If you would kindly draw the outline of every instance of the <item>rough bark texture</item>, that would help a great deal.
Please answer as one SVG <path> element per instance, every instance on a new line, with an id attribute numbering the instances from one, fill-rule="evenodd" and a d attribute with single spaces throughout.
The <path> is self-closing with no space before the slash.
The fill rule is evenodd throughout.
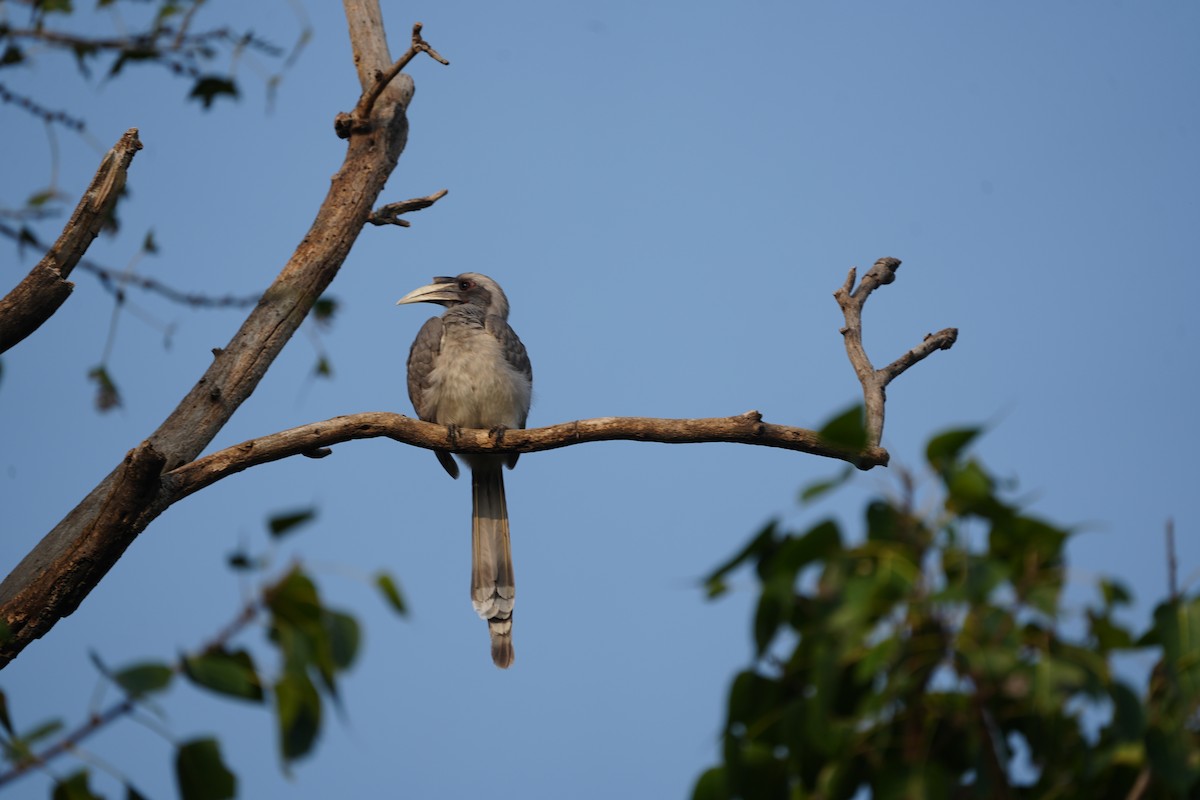
<path id="1" fill-rule="evenodd" d="M 8 621 L 11 636 L 0 646 L 0 668 L 13 659 L 28 643 L 48 632 L 59 619 L 73 611 L 142 530 L 170 504 L 169 491 L 161 480 L 148 495 L 130 490 L 129 458 L 139 465 L 153 464 L 144 455 L 152 451 L 161 460 L 160 471 L 173 469 L 194 459 L 249 396 L 341 266 L 403 150 L 407 133 L 405 108 L 413 92 L 411 78 L 400 74 L 379 96 L 371 110 L 370 128 L 350 137 L 343 165 L 336 175 L 308 233 L 250 315 L 174 412 L 29 553 L 0 586 L 0 618 Z M 364 92 L 374 88 L 377 76 L 391 66 L 377 0 L 346 0 L 345 6 L 356 64 Z"/>
<path id="2" fill-rule="evenodd" d="M 56 242 L 34 268 L 10 293 L 0 300 L 0 354 L 23 340 L 52 316 L 72 292 L 74 286 L 66 279 L 99 233 L 115 207 L 134 154 L 143 147 L 138 138 L 138 132 L 136 128 L 128 130 L 106 155 Z"/>

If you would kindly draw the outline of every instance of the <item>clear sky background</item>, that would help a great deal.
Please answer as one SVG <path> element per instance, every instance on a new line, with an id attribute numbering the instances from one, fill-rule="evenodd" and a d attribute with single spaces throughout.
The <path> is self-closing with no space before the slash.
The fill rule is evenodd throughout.
<path id="1" fill-rule="evenodd" d="M 885 441 L 895 464 L 920 470 L 923 441 L 949 425 L 989 424 L 976 452 L 1039 513 L 1085 531 L 1070 546 L 1071 613 L 1080 614 L 1099 575 L 1116 575 L 1134 587 L 1139 626 L 1166 592 L 1165 520 L 1176 519 L 1180 582 L 1194 590 L 1200 567 L 1192 422 L 1197 388 L 1196 235 L 1200 228 L 1200 6 L 1192 2 L 532 2 L 384 2 L 394 56 L 405 50 L 414 20 L 452 66 L 417 60 L 409 145 L 380 202 L 451 190 L 435 208 L 412 215 L 413 228 L 366 228 L 332 287 L 341 313 L 320 339 L 335 378 L 312 378 L 318 350 L 302 332 L 209 450 L 345 412 L 410 410 L 403 371 L 409 343 L 434 306 L 395 307 L 394 300 L 436 275 L 480 270 L 502 282 L 535 368 L 534 426 L 610 414 L 705 418 L 759 409 L 769 422 L 814 427 L 859 398 L 832 295 L 848 271 L 886 255 L 903 259 L 897 282 L 872 296 L 865 317 L 868 352 L 883 365 L 936 329 L 958 326 L 960 339 L 891 385 Z M 469 485 L 449 480 L 430 453 L 380 439 L 338 446 L 326 460 L 295 459 L 254 469 L 181 502 L 157 520 L 78 610 L 0 674 L 17 725 L 84 717 L 97 684 L 89 649 L 113 664 L 169 658 L 210 638 L 239 607 L 243 589 L 223 561 L 239 545 L 266 550 L 266 517 L 315 504 L 320 517 L 276 552 L 280 568 L 295 552 L 316 573 L 328 602 L 354 611 L 365 624 L 365 652 L 343 686 L 347 721 L 330 720 L 315 754 L 285 779 L 278 767 L 270 713 L 179 685 L 162 701 L 174 736 L 217 733 L 245 797 L 683 797 L 717 753 L 727 683 L 750 659 L 751 578 L 718 603 L 706 602 L 697 581 L 773 515 L 803 526 L 831 513 L 855 526 L 865 497 L 890 485 L 884 469 L 810 510 L 796 506 L 796 489 L 841 467 L 806 455 L 738 445 L 591 444 L 526 456 L 507 478 L 518 589 L 513 669 L 491 666 L 485 629 L 468 604 Z M 47 53 L 1 75 L 9 87 L 87 119 L 87 137 L 58 131 L 59 185 L 74 204 L 107 147 L 136 125 L 146 146 L 132 165 L 120 236 L 95 243 L 90 257 L 122 269 L 151 228 L 161 249 L 136 269 L 182 290 L 253 295 L 266 287 L 303 236 L 345 151 L 331 124 L 359 95 L 339 4 L 305 2 L 314 36 L 267 109 L 266 79 L 280 63 L 249 55 L 237 65 L 244 96 L 205 113 L 162 68 L 130 66 L 116 82 L 80 79 L 69 60 Z M 96 413 L 86 371 L 101 359 L 113 302 L 92 277 L 76 272 L 76 293 L 49 323 L 4 359 L 0 391 L 0 563 L 6 571 L 176 405 L 245 316 L 242 311 L 193 311 L 133 292 L 109 365 L 125 399 L 116 412 Z M 51 153 L 42 124 L 13 106 L 0 104 L 0 204 L 14 208 L 50 181 Z M 172 797 L 171 749 L 159 734 L 125 721 L 87 744 L 152 797 Z M 303 27 L 289 2 L 209 3 L 197 25 L 230 24 L 289 46 Z M 362 577 L 382 567 L 398 576 L 413 615 L 394 618 Z M 40 254 L 0 258 L 4 286 L 14 285 Z M 7 790 L 10 797 L 48 797 L 48 779 L 36 775 Z M 115 22 L 103 13 L 77 22 L 110 33 Z"/>

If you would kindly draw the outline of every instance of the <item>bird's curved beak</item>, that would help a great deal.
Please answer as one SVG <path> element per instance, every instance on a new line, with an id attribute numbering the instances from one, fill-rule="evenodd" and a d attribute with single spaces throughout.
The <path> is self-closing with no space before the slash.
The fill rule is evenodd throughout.
<path id="1" fill-rule="evenodd" d="M 439 281 L 413 290 L 397 301 L 397 304 L 409 304 L 423 302 L 446 304 L 461 302 L 454 279 L 444 281 Z"/>

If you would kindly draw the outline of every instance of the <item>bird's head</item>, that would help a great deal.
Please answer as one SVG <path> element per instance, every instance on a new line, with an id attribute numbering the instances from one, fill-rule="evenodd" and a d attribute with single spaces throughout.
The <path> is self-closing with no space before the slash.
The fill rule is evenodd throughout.
<path id="1" fill-rule="evenodd" d="M 412 291 L 397 301 L 397 305 L 424 302 L 432 302 L 449 308 L 466 303 L 484 309 L 488 314 L 508 318 L 508 301 L 500 286 L 492 279 L 482 274 L 467 272 L 454 277 L 441 276 L 433 278 L 433 282 Z"/>

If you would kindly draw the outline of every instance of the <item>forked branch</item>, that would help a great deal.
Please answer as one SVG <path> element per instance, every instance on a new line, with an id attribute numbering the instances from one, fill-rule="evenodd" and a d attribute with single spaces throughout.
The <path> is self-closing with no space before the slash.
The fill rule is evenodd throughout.
<path id="1" fill-rule="evenodd" d="M 865 351 L 862 340 L 862 309 L 867 299 L 879 286 L 892 283 L 901 260 L 886 256 L 877 260 L 855 289 L 856 269 L 852 267 L 843 286 L 834 292 L 834 296 L 842 310 L 846 324 L 841 330 L 848 356 L 863 389 L 868 449 L 879 447 L 881 441 L 885 415 L 886 387 L 892 380 L 936 350 L 949 350 L 957 340 L 957 328 L 947 328 L 933 334 L 927 334 L 922 342 L 882 369 L 875 369 Z"/>
<path id="2" fill-rule="evenodd" d="M 352 134 L 369 130 L 369 121 L 376 101 L 391 82 L 419 53 L 423 52 L 445 66 L 450 63 L 426 42 L 421 35 L 423 23 L 415 22 L 412 32 L 412 42 L 410 48 L 385 71 L 376 71 L 374 81 L 368 89 L 363 92 L 354 110 L 349 114 L 339 114 L 335 121 L 335 129 L 339 138 L 347 138 Z"/>

